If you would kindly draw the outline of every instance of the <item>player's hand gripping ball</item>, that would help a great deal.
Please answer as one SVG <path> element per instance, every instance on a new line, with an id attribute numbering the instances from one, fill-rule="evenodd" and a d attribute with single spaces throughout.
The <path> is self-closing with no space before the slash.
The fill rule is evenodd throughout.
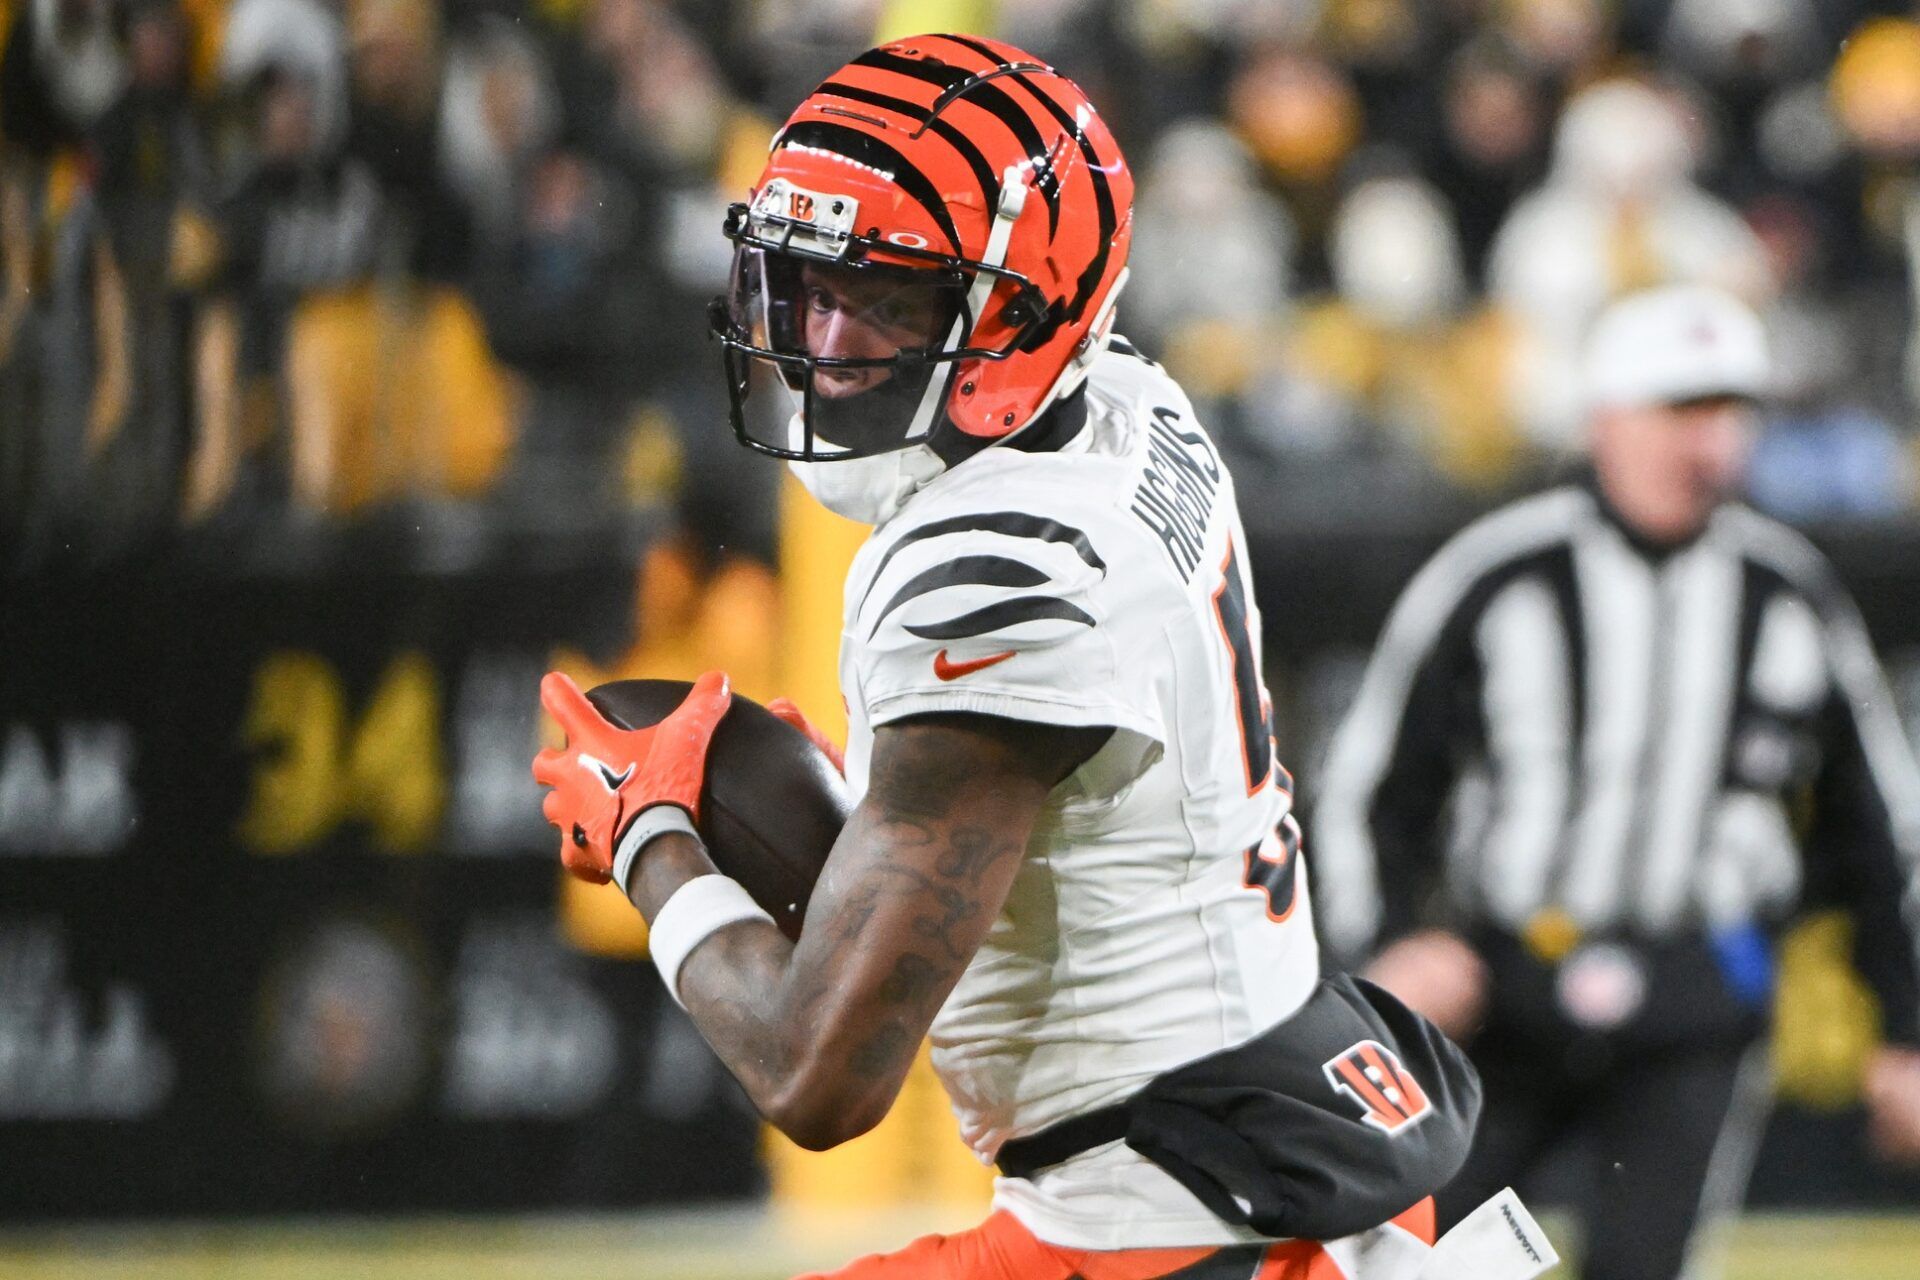
<path id="1" fill-rule="evenodd" d="M 644 728 L 610 723 L 567 675 L 553 671 L 541 681 L 541 703 L 568 736 L 565 749 L 542 749 L 532 762 L 535 780 L 553 789 L 543 801 L 543 813 L 561 832 L 561 861 L 573 875 L 593 883 L 608 883 L 619 837 L 638 814 L 657 803 L 677 804 L 698 823 L 708 746 L 731 701 L 727 677 L 719 671 L 702 675 L 669 712 Z"/>
<path id="2" fill-rule="evenodd" d="M 716 869 L 738 881 L 789 937 L 797 939 L 812 889 L 852 807 L 836 762 L 826 754 L 826 738 L 736 694 L 713 730 L 693 817 Z M 663 680 L 628 680 L 600 685 L 585 695 L 600 720 L 614 732 L 646 732 L 649 725 L 663 728 L 688 705 L 699 685 Z"/>

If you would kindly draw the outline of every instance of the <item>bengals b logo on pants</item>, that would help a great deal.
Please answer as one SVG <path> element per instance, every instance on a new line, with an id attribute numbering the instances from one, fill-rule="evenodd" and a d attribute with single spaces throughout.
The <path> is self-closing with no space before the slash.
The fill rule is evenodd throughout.
<path id="1" fill-rule="evenodd" d="M 1323 1064 L 1323 1070 L 1331 1087 L 1360 1105 L 1364 1122 L 1392 1136 L 1404 1130 L 1431 1114 L 1431 1104 L 1422 1089 L 1392 1051 L 1373 1040 L 1363 1040 Z"/>

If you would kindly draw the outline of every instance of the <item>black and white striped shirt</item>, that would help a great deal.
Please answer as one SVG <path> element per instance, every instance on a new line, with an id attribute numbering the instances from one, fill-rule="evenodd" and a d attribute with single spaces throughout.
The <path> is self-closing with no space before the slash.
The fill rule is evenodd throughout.
<path id="1" fill-rule="evenodd" d="M 1919 997 L 1914 946 L 1920 915 L 1913 868 L 1920 857 L 1920 781 L 1890 693 L 1853 604 L 1820 554 L 1795 532 L 1740 505 L 1724 506 L 1695 541 L 1664 551 L 1639 543 L 1590 486 L 1574 483 L 1503 508 L 1459 533 L 1416 577 L 1398 602 L 1330 757 L 1310 839 L 1322 929 L 1335 949 L 1353 956 L 1440 913 L 1452 923 L 1519 933 L 1546 911 L 1562 914 L 1581 930 L 1651 937 L 1778 923 L 1804 901 L 1834 902 L 1855 912 L 1860 965 L 1887 1005 L 1889 1030 L 1912 1039 Z"/>

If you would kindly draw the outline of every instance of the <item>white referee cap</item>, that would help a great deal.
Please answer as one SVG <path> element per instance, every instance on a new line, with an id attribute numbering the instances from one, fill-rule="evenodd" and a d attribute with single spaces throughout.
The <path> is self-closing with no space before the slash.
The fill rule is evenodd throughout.
<path id="1" fill-rule="evenodd" d="M 1722 395 L 1759 399 L 1771 389 L 1772 373 L 1764 329 L 1755 312 L 1731 293 L 1702 285 L 1674 285 L 1634 293 L 1611 304 L 1597 318 L 1587 338 L 1583 374 L 1587 409 L 1643 407 Z"/>

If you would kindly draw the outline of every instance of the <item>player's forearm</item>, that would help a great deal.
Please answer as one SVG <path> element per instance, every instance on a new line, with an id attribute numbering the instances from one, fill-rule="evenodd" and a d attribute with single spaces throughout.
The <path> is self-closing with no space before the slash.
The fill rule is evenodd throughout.
<path id="1" fill-rule="evenodd" d="M 679 994 L 700 1033 L 741 1083 L 761 1115 L 802 1145 L 822 1150 L 857 1135 L 882 1119 L 897 1094 L 938 1000 L 927 1001 L 924 977 L 932 966 L 914 957 L 900 957 L 893 977 L 875 987 L 857 979 L 854 945 L 877 909 L 871 894 L 841 903 L 829 882 L 817 891 L 804 953 L 768 922 L 751 921 L 722 928 L 694 949 L 680 969 Z M 682 883 L 715 870 L 704 849 L 694 840 L 668 834 L 641 859 L 631 882 L 631 899 L 650 922 Z"/>
<path id="2" fill-rule="evenodd" d="M 877 736 L 867 793 L 844 827 L 810 898 L 801 941 L 792 945 L 768 923 L 724 927 L 691 951 L 679 972 L 679 994 L 704 1036 L 745 1087 L 762 1114 L 802 1145 L 821 1149 L 848 1140 L 880 1121 L 897 1095 L 927 1030 L 1005 903 L 1031 833 L 1052 787 L 1092 755 L 1106 738 L 1107 730 L 1055 730 L 969 717 L 926 717 L 887 726 Z M 651 921 L 679 885 L 714 868 L 696 840 L 667 834 L 644 851 L 631 886 L 635 903 Z"/>
<path id="3" fill-rule="evenodd" d="M 682 966 L 679 978 L 680 998 L 703 1036 L 746 1089 L 758 1109 L 768 1117 L 787 1080 L 793 1054 L 786 1049 L 780 996 L 794 947 L 771 923 L 747 921 L 721 928 L 695 948 Z M 717 870 L 700 842 L 672 833 L 659 837 L 639 861 L 629 883 L 630 899 L 651 925 L 672 894 L 689 881 Z"/>

